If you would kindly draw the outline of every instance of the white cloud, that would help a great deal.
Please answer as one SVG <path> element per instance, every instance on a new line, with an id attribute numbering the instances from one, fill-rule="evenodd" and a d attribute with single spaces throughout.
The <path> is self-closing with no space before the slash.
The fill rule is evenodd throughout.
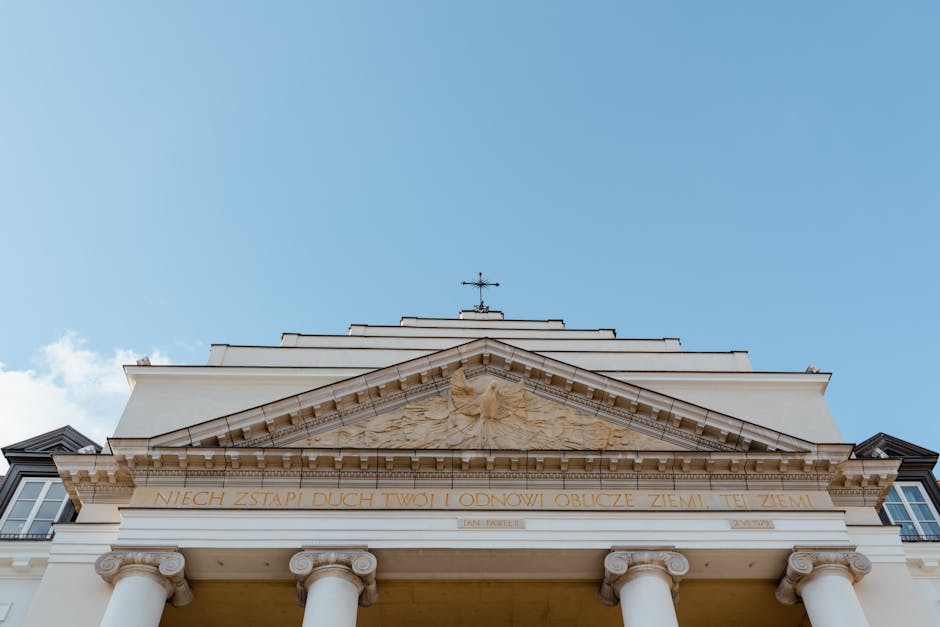
<path id="1" fill-rule="evenodd" d="M 57 340 L 37 350 L 36 369 L 20 370 L 8 370 L 0 362 L 0 446 L 5 446 L 69 424 L 101 445 L 112 432 L 129 395 L 129 389 L 121 366 L 132 363 L 145 354 L 129 349 L 117 349 L 109 356 L 87 348 L 85 340 L 70 331 Z M 158 350 L 150 351 L 151 364 L 169 364 L 168 355 Z M 0 473 L 6 466 L 5 461 L 0 457 Z"/>

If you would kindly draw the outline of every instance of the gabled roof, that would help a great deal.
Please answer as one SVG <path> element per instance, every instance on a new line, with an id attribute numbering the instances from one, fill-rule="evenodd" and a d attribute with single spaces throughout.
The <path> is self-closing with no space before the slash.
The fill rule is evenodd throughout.
<path id="1" fill-rule="evenodd" d="M 448 390 L 452 373 L 462 367 L 470 378 L 485 373 L 511 382 L 522 381 L 527 391 L 628 428 L 693 450 L 730 451 L 814 451 L 813 443 L 719 412 L 534 353 L 490 338 L 481 339 L 272 402 L 144 440 L 134 439 L 111 439 L 112 447 L 143 445 L 167 447 L 285 447 L 307 437 L 389 411 Z"/>
<path id="2" fill-rule="evenodd" d="M 69 425 L 62 427 L 4 447 L 0 450 L 10 464 L 31 462 L 36 460 L 49 459 L 55 454 L 74 453 L 85 447 L 93 446 L 96 452 L 100 452 L 102 447 Z"/>
<path id="3" fill-rule="evenodd" d="M 919 446 L 907 441 L 885 433 L 881 432 L 856 445 L 854 451 L 857 457 L 882 457 L 875 449 L 880 451 L 889 458 L 926 458 L 936 462 L 940 455 L 936 452 Z"/>
<path id="4" fill-rule="evenodd" d="M 0 449 L 7 458 L 11 454 L 23 455 L 32 453 L 37 454 L 71 453 L 88 446 L 94 446 L 97 452 L 102 447 L 69 425 L 62 427 L 16 443 L 8 445 Z"/>

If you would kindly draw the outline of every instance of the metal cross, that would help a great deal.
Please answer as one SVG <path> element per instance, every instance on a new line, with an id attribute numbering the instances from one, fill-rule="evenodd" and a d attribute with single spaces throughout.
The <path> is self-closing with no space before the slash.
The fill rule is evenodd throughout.
<path id="1" fill-rule="evenodd" d="M 494 283 L 485 281 L 482 276 L 482 272 L 478 272 L 478 280 L 469 282 L 463 281 L 460 283 L 465 286 L 473 286 L 478 288 L 479 292 L 480 302 L 478 306 L 474 306 L 474 311 L 480 313 L 485 313 L 489 311 L 489 307 L 484 304 L 483 295 L 483 290 L 488 287 L 493 286 L 499 287 L 497 286 L 501 285 L 497 282 Z"/>

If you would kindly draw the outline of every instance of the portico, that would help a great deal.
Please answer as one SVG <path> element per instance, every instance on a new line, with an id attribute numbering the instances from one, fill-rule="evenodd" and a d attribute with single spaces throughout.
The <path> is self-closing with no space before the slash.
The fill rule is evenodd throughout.
<path id="1" fill-rule="evenodd" d="M 390 562 L 389 577 L 376 586 L 378 556 L 364 549 L 315 549 L 296 552 L 289 561 L 289 571 L 296 579 L 296 609 L 291 606 L 291 586 L 280 579 L 284 567 L 256 574 L 274 579 L 244 581 L 242 571 L 233 579 L 205 579 L 195 584 L 209 595 L 190 606 L 191 596 L 178 603 L 170 590 L 189 585 L 178 578 L 179 553 L 166 551 L 162 558 L 175 563 L 163 572 L 140 572 L 140 563 L 162 559 L 160 552 L 114 551 L 97 560 L 102 576 L 110 580 L 118 573 L 125 581 L 166 583 L 160 602 L 171 602 L 163 616 L 152 613 L 154 592 L 145 585 L 113 591 L 102 625 L 180 626 L 214 624 L 234 607 L 251 625 L 286 624 L 291 620 L 300 625 L 436 624 L 442 615 L 453 615 L 459 625 L 464 617 L 484 618 L 496 625 L 650 625 L 706 625 L 718 620 L 727 625 L 746 625 L 756 615 L 766 616 L 763 625 L 795 625 L 805 613 L 797 606 L 788 609 L 771 603 L 774 585 L 770 579 L 683 579 L 692 565 L 683 553 L 649 546 L 638 550 L 614 550 L 603 556 L 603 577 L 599 586 L 589 578 L 590 553 L 596 560 L 598 551 L 570 551 L 549 555 L 536 551 L 480 551 L 428 551 L 416 559 L 409 551 L 376 551 Z M 849 586 L 848 595 L 825 590 L 806 607 L 814 626 L 861 625 L 857 599 Z M 812 558 L 820 568 L 865 568 L 865 556 L 832 546 L 827 554 L 816 552 Z M 724 560 L 760 576 L 765 566 L 743 560 L 757 557 L 756 552 L 743 552 Z M 700 560 L 718 558 L 707 551 L 692 551 L 698 572 L 713 566 Z M 229 555 L 213 551 L 218 577 Z M 546 570 L 522 572 L 551 563 L 558 564 L 557 574 Z M 468 570 L 446 573 L 447 564 L 468 564 Z M 791 554 L 789 561 L 796 564 L 807 555 L 805 551 Z M 604 606 L 619 606 L 621 616 L 604 611 Z M 778 590 L 788 587 L 792 572 L 778 584 Z M 193 569 L 194 576 L 206 575 L 199 566 Z M 683 605 L 673 605 L 682 589 Z M 375 608 L 360 615 L 357 606 Z M 385 591 L 389 602 L 377 603 Z M 720 564 L 710 576 L 722 575 Z M 434 579 L 412 580 L 416 574 Z M 811 585 L 804 585 L 802 594 L 809 594 Z M 731 607 L 721 600 L 736 599 Z M 491 579 L 482 581 L 480 569 Z"/>
<path id="2" fill-rule="evenodd" d="M 77 523 L 58 527 L 44 593 L 50 600 L 65 580 L 81 583 L 70 600 L 75 625 L 178 627 L 242 624 L 332 627 L 459 624 L 528 627 L 562 625 L 828 627 L 855 625 L 889 626 L 900 591 L 881 597 L 907 571 L 896 528 L 882 526 L 875 511 L 896 477 L 898 461 L 852 458 L 852 445 L 840 442 L 819 399 L 820 374 L 751 373 L 740 354 L 685 355 L 674 340 L 617 340 L 605 331 L 569 331 L 556 321 L 506 321 L 490 312 L 452 321 L 403 320 L 401 329 L 351 328 L 350 342 L 337 337 L 285 336 L 283 347 L 221 347 L 213 352 L 210 371 L 134 369 L 138 382 L 121 427 L 104 454 L 57 456 L 60 475 L 80 513 Z M 193 377 L 219 397 L 218 408 L 268 377 L 294 379 L 279 372 L 289 362 L 317 370 L 318 384 L 200 421 L 180 418 L 179 394 Z M 47 625 L 56 612 L 38 609 L 29 627 Z M 245 374 L 250 361 L 261 361 L 268 370 Z M 169 427 L 147 433 L 145 417 Z M 657 368 L 676 363 L 689 370 L 665 373 Z M 770 419 L 768 406 L 791 414 Z M 382 367 L 361 368 L 368 360 L 388 362 Z"/>

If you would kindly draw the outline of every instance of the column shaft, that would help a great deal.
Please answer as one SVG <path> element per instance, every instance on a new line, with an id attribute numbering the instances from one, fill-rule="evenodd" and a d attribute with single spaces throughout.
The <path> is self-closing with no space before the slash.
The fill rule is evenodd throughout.
<path id="1" fill-rule="evenodd" d="M 671 589 L 674 581 L 660 567 L 637 572 L 628 576 L 619 591 L 620 604 L 625 627 L 678 627 Z"/>
<path id="2" fill-rule="evenodd" d="M 813 627 L 868 627 L 869 624 L 853 587 L 860 580 L 871 571 L 872 565 L 868 558 L 855 551 L 853 547 L 796 547 L 788 558 L 786 571 L 777 588 L 776 595 L 780 602 L 789 605 L 802 600 Z"/>
<path id="3" fill-rule="evenodd" d="M 650 547 L 633 550 L 614 550 L 605 557 L 604 564 L 605 573 L 599 592 L 600 601 L 612 606 L 619 601 L 625 627 L 678 627 L 674 604 L 678 590 L 679 581 L 689 570 L 688 560 L 680 553 L 669 550 L 673 547 Z"/>
<path id="4" fill-rule="evenodd" d="M 178 606 L 187 605 L 192 600 L 192 592 L 184 576 L 185 559 L 178 551 L 142 550 L 127 549 L 109 552 L 99 557 L 95 564 L 95 572 L 114 587 L 100 625 L 104 627 L 159 627 L 164 607 L 168 599 Z"/>
<path id="5" fill-rule="evenodd" d="M 355 627 L 361 587 L 341 576 L 324 576 L 314 580 L 307 590 L 303 627 Z"/>
<path id="6" fill-rule="evenodd" d="M 868 627 L 868 623 L 854 590 L 850 576 L 845 568 L 822 569 L 811 578 L 800 586 L 800 594 L 813 627 Z"/>
<path id="7" fill-rule="evenodd" d="M 167 589 L 152 577 L 145 574 L 129 574 L 119 579 L 115 585 L 100 625 L 102 627 L 158 627 L 167 598 Z"/>
<path id="8" fill-rule="evenodd" d="M 300 551 L 291 558 L 289 568 L 297 578 L 297 602 L 305 608 L 302 627 L 355 627 L 358 607 L 371 605 L 377 598 L 375 575 L 377 564 L 375 556 L 364 550 L 344 548 L 336 550 L 322 549 Z"/>

